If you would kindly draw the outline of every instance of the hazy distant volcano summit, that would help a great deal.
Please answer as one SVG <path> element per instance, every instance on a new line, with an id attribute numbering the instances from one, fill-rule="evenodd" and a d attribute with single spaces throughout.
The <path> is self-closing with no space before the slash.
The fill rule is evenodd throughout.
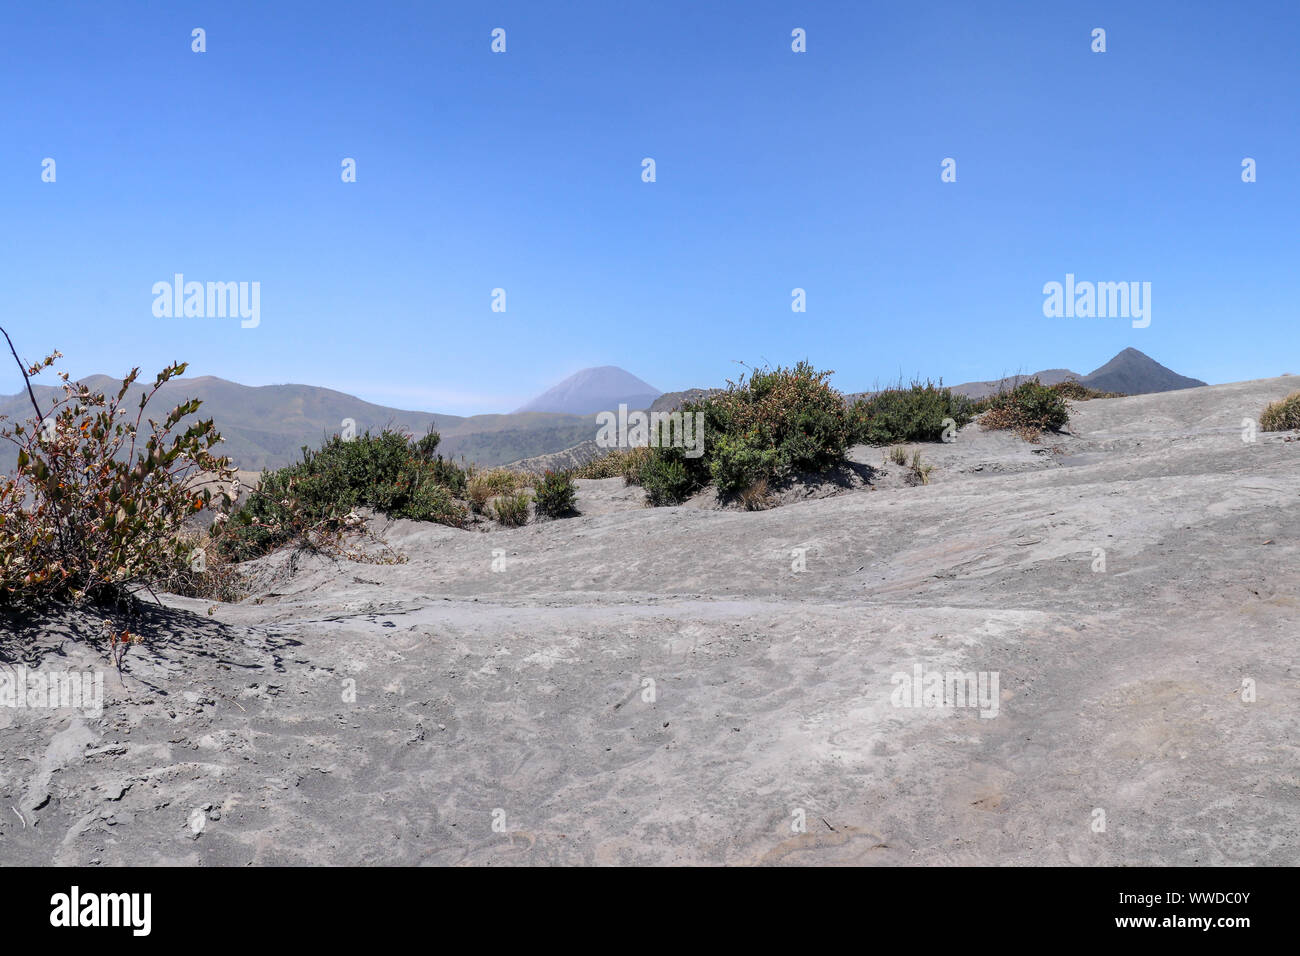
<path id="1" fill-rule="evenodd" d="M 526 404 L 515 410 L 516 414 L 526 412 L 544 412 L 585 415 L 607 410 L 616 411 L 621 403 L 632 409 L 647 409 L 662 392 L 658 389 L 617 366 L 603 366 L 581 370 Z"/>

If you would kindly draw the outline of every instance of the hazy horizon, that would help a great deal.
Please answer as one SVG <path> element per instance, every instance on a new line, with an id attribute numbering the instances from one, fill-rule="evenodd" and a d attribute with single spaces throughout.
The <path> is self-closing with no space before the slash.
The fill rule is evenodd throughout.
<path id="1" fill-rule="evenodd" d="M 214 373 L 192 374 L 187 368 L 187 374 L 175 380 L 179 382 L 204 378 L 213 378 L 247 387 L 300 387 L 323 388 L 374 404 L 405 411 L 433 413 L 463 417 L 472 417 L 480 415 L 516 415 L 532 410 L 516 407 L 486 408 L 470 412 L 453 412 L 441 407 L 409 405 L 379 400 L 327 384 L 299 381 L 247 382 Z M 1093 366 L 1085 368 L 1068 365 L 1044 366 L 1040 368 L 1020 368 L 958 382 L 944 381 L 945 386 L 955 386 L 980 382 L 994 382 L 1051 370 L 1067 369 L 1081 376 L 1088 376 L 1121 353 L 1115 353 Z M 847 385 L 837 376 L 832 376 L 831 384 L 846 395 L 877 390 L 900 381 L 899 377 L 856 385 Z M 696 388 L 720 387 L 726 383 L 722 380 L 710 382 L 701 382 L 679 388 L 658 390 L 662 394 Z M 58 386 L 58 379 L 46 371 L 43 376 L 32 379 L 32 385 Z M 923 372 L 900 376 L 902 381 L 938 379 Z M 18 390 L 0 393 L 0 397 L 22 397 L 26 387 L 18 377 Z M 567 377 L 529 398 L 528 404 L 548 393 L 553 387 L 568 381 Z M 122 375 L 100 372 L 91 372 L 73 379 L 82 379 L 97 375 L 107 375 L 111 378 L 120 379 Z M 142 368 L 139 381 L 145 383 L 152 380 L 153 372 Z M 747 369 L 736 366 L 728 376 L 733 380 Z M 616 368 L 634 375 L 633 371 L 616 366 L 606 366 Z M 391 391 L 400 397 L 402 390 L 398 388 Z M 1251 378 L 1274 377 L 1266 373 Z M 1157 356 L 1146 356 L 1163 365 Z M 29 357 L 20 351 L 20 356 L 26 361 Z M 63 365 L 62 360 L 54 366 L 56 370 Z M 567 412 L 553 412 L 549 414 L 576 414 Z M 1170 370 L 1183 375 L 1182 371 L 1175 368 Z M 1207 386 L 1225 383 L 1206 382 Z M 409 393 L 414 396 L 419 394 L 413 390 Z M 592 369 L 581 369 L 575 374 Z"/>

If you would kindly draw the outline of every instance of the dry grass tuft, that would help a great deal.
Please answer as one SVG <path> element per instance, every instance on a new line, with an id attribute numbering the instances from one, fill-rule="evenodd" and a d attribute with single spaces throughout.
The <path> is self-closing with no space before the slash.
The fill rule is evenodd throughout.
<path id="1" fill-rule="evenodd" d="M 1125 393 L 1107 392 L 1085 386 L 1076 380 L 1068 379 L 1068 380 L 1048 386 L 1063 398 L 1070 401 L 1084 401 L 1109 398 L 1126 397 Z"/>
<path id="2" fill-rule="evenodd" d="M 530 495 L 522 493 L 508 493 L 494 499 L 492 503 L 496 519 L 501 524 L 508 527 L 518 527 L 527 523 L 529 516 Z"/>
<path id="3" fill-rule="evenodd" d="M 739 492 L 738 496 L 747 511 L 757 511 L 766 510 L 772 506 L 774 502 L 767 478 L 760 478 L 745 489 Z"/>
<path id="4" fill-rule="evenodd" d="M 920 451 L 916 450 L 909 465 L 912 480 L 917 483 L 924 485 L 928 485 L 929 481 L 929 476 L 935 466 L 923 463 Z"/>
<path id="5" fill-rule="evenodd" d="M 1292 393 L 1283 399 L 1270 403 L 1261 414 L 1259 420 L 1261 429 L 1265 431 L 1284 431 L 1294 429 L 1300 429 L 1300 390 Z"/>
<path id="6" fill-rule="evenodd" d="M 471 510 L 477 514 L 485 514 L 490 499 L 515 492 L 529 483 L 529 476 L 502 468 L 495 468 L 490 470 L 477 472 L 470 477 L 467 483 L 466 494 Z"/>

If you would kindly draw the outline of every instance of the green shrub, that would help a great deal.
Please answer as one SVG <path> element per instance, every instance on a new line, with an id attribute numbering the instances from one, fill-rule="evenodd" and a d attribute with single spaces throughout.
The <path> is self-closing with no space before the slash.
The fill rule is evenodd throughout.
<path id="1" fill-rule="evenodd" d="M 0 605 L 31 607 L 58 602 L 129 602 L 138 588 L 160 585 L 187 571 L 192 548 L 183 526 L 186 519 L 213 505 L 212 485 L 220 489 L 234 485 L 228 460 L 210 453 L 221 439 L 209 419 L 181 428 L 181 422 L 200 408 L 197 398 L 178 405 L 158 422 L 145 418 L 147 405 L 163 384 L 186 371 L 185 363 L 164 368 L 139 402 L 125 400 L 140 371 L 132 370 L 111 397 L 61 375 L 63 395 L 42 410 L 28 380 L 53 365 L 60 354 L 55 352 L 28 368 L 19 363 L 34 411 L 27 423 L 0 424 L 0 437 L 18 446 L 15 474 L 0 477 Z M 229 501 L 224 490 L 219 496 L 222 506 Z"/>
<path id="2" fill-rule="evenodd" d="M 440 443 L 440 434 L 430 427 L 426 434 L 413 443 L 412 450 L 414 456 L 426 461 L 434 460 L 437 447 Z"/>
<path id="3" fill-rule="evenodd" d="M 465 497 L 467 490 L 467 473 L 465 469 L 449 459 L 445 459 L 441 456 L 437 456 L 431 459 L 425 459 L 426 471 L 433 481 L 449 490 L 456 497 Z"/>
<path id="4" fill-rule="evenodd" d="M 627 460 L 627 481 L 644 486 L 649 504 L 678 504 L 699 488 L 714 483 L 723 494 L 737 494 L 762 482 L 778 481 L 796 472 L 822 473 L 845 461 L 851 431 L 848 412 L 841 395 L 826 382 L 832 372 L 818 372 L 806 361 L 793 367 L 759 368 L 699 402 L 682 404 L 682 415 L 703 414 L 703 454 L 687 458 L 684 449 L 664 446 L 632 450 Z"/>
<path id="5" fill-rule="evenodd" d="M 983 414 L 979 423 L 983 429 L 1012 429 L 1028 440 L 1036 440 L 1038 435 L 1047 430 L 1058 431 L 1069 422 L 1069 411 L 1061 392 L 1032 379 L 992 398 L 988 411 Z"/>
<path id="6" fill-rule="evenodd" d="M 223 554 L 240 561 L 255 557 L 293 541 L 309 539 L 314 535 L 335 536 L 351 527 L 348 516 L 358 508 L 367 507 L 391 516 L 434 521 L 460 528 L 468 518 L 463 507 L 455 503 L 446 482 L 463 481 L 463 472 L 450 462 L 420 457 L 404 434 L 386 429 L 376 436 L 368 432 L 349 441 L 334 435 L 315 451 L 304 448 L 302 461 L 282 469 L 263 473 L 260 483 L 226 525 L 216 542 Z"/>
<path id="7" fill-rule="evenodd" d="M 850 438 L 850 420 L 842 396 L 827 383 L 831 371 L 816 372 L 808 362 L 801 362 L 791 368 L 778 367 L 753 370 L 748 379 L 728 384 L 728 390 L 710 396 L 697 405 L 684 407 L 684 411 L 702 410 L 705 415 L 705 442 L 706 456 L 720 436 L 742 437 L 749 446 L 776 451 L 775 472 L 821 472 L 841 463 L 845 457 Z"/>
<path id="8" fill-rule="evenodd" d="M 1294 429 L 1300 429 L 1300 390 L 1292 393 L 1283 399 L 1270 403 L 1261 414 L 1259 420 L 1262 431 L 1282 431 Z"/>
<path id="9" fill-rule="evenodd" d="M 656 453 L 648 457 L 639 473 L 637 482 L 645 491 L 647 502 L 654 506 L 681 504 L 698 486 L 689 475 L 683 459 L 670 453 L 677 449 L 652 449 Z"/>
<path id="10" fill-rule="evenodd" d="M 526 493 L 521 492 L 502 495 L 492 501 L 496 520 L 503 525 L 512 527 L 526 525 L 529 515 L 529 507 L 530 498 Z"/>
<path id="11" fill-rule="evenodd" d="M 465 508 L 455 501 L 452 490 L 437 481 L 437 476 L 431 471 L 412 487 L 405 501 L 389 514 L 393 516 L 444 524 L 460 528 L 466 522 Z"/>
<path id="12" fill-rule="evenodd" d="M 564 517 L 575 513 L 576 491 L 571 478 L 567 472 L 548 472 L 534 484 L 534 496 L 536 512 L 539 516 L 554 518 Z"/>
<path id="13" fill-rule="evenodd" d="M 1069 379 L 1047 386 L 1040 386 L 1056 394 L 1065 401 L 1087 401 L 1095 399 L 1126 397 L 1125 393 L 1102 391 L 1085 386 L 1076 380 Z M 1004 397 L 1012 393 L 1013 388 L 1004 388 L 999 392 L 971 401 L 971 408 L 974 414 L 980 415 L 1005 401 Z M 1019 383 L 1023 385 L 1038 382 L 1034 379 Z"/>
<path id="14" fill-rule="evenodd" d="M 869 398 L 856 402 L 852 410 L 853 440 L 858 443 L 878 445 L 941 440 L 946 427 L 945 420 L 951 420 L 958 428 L 968 424 L 974 417 L 974 403 L 964 396 L 954 394 L 941 384 L 913 382 L 909 387 L 900 386 L 884 390 Z"/>
<path id="15" fill-rule="evenodd" d="M 725 494 L 738 494 L 774 474 L 780 464 L 780 455 L 777 449 L 761 447 L 753 436 L 732 436 L 723 434 L 715 437 L 710 451 L 709 474 L 719 490 Z"/>

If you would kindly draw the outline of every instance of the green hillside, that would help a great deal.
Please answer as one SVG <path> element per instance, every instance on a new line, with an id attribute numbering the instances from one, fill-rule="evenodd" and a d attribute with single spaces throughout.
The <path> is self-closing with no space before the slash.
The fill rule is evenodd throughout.
<path id="1" fill-rule="evenodd" d="M 467 417 L 403 410 L 377 405 L 331 389 L 302 385 L 246 386 L 210 376 L 176 380 L 164 385 L 149 407 L 155 420 L 184 399 L 197 398 L 204 402 L 197 417 L 212 418 L 225 440 L 224 451 L 239 468 L 249 470 L 282 467 L 299 458 L 301 446 L 317 447 L 325 436 L 340 432 L 344 419 L 354 420 L 357 433 L 393 426 L 420 436 L 432 425 L 443 437 L 439 451 L 448 456 L 490 466 L 561 450 L 595 436 L 594 417 L 547 413 L 492 414 Z M 28 420 L 33 414 L 28 396 L 24 393 L 0 397 L 0 415 Z M 120 381 L 99 374 L 82 380 L 91 387 L 108 392 L 120 388 Z M 61 389 L 45 385 L 33 385 L 42 409 L 47 410 Z M 0 471 L 14 468 L 16 452 L 12 446 L 0 448 Z M 145 387 L 136 385 L 125 407 L 135 409 Z"/>

